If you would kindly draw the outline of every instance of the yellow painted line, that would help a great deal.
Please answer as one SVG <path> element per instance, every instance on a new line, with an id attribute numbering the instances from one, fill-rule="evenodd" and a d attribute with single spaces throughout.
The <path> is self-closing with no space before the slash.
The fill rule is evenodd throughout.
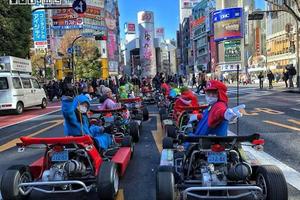
<path id="1" fill-rule="evenodd" d="M 160 153 L 162 152 L 162 146 L 163 132 L 162 128 L 159 114 L 151 114 L 148 116 L 155 116 L 157 121 L 157 125 L 155 126 L 157 126 L 156 131 L 151 131 L 156 144 L 157 148 Z"/>
<path id="2" fill-rule="evenodd" d="M 298 121 L 293 119 L 289 119 L 288 121 L 294 123 L 298 125 L 300 125 L 300 121 Z"/>
<path id="3" fill-rule="evenodd" d="M 64 120 L 55 120 L 47 122 L 40 124 L 42 125 L 44 124 L 55 123 L 51 125 L 40 130 L 29 135 L 26 136 L 28 137 L 32 137 L 39 134 L 44 132 L 59 125 L 63 123 Z M 19 138 L 17 138 L 15 139 L 10 141 L 0 146 L 0 152 L 6 151 L 7 150 L 11 148 L 16 146 L 16 143 L 20 143 L 21 141 L 20 142 Z"/>
<path id="4" fill-rule="evenodd" d="M 123 189 L 119 189 L 116 197 L 116 200 L 124 200 L 124 190 Z"/>
<path id="5" fill-rule="evenodd" d="M 282 124 L 280 123 L 267 120 L 266 120 L 263 122 L 270 124 L 281 127 L 297 131 L 300 131 L 300 128 L 298 128 L 284 124 Z"/>

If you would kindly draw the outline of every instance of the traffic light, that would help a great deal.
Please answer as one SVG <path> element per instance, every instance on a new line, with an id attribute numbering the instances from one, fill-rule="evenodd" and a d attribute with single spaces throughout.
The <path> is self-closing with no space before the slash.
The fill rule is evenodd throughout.
<path id="1" fill-rule="evenodd" d="M 100 35 L 95 35 L 95 40 L 107 40 L 107 37 L 105 35 L 99 34 Z"/>

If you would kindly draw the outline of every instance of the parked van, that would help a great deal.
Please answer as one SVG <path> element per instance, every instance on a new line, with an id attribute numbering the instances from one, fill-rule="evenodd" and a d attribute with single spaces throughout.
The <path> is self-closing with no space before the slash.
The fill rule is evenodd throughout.
<path id="1" fill-rule="evenodd" d="M 32 68 L 30 60 L 23 59 L 10 56 L 2 56 L 0 59 L 0 110 L 12 110 L 16 112 L 14 113 L 21 114 L 25 108 L 35 106 L 41 106 L 41 108 L 46 108 L 47 104 L 47 100 L 46 95 L 44 89 L 40 86 L 38 82 L 35 78 L 31 76 Z"/>

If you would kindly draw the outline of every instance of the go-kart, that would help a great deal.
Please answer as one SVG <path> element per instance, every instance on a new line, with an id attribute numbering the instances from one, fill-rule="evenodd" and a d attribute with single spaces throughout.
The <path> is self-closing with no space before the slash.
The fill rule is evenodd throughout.
<path id="1" fill-rule="evenodd" d="M 149 118 L 149 112 L 147 108 L 147 107 L 142 104 L 142 99 L 139 97 L 137 97 L 135 98 L 119 99 L 119 102 L 125 105 L 130 112 L 131 119 L 143 121 L 147 121 Z"/>
<path id="2" fill-rule="evenodd" d="M 99 110 L 91 109 L 92 116 L 88 119 L 90 119 L 90 123 L 93 124 L 101 125 L 105 127 L 110 127 L 108 133 L 113 135 L 116 141 L 119 142 L 123 140 L 121 139 L 127 136 L 131 136 L 134 143 L 138 142 L 139 141 L 140 133 L 140 129 L 141 121 L 131 119 L 130 114 L 125 105 L 120 108 L 103 110 Z"/>
<path id="3" fill-rule="evenodd" d="M 247 136 L 229 136 L 225 137 L 211 136 L 194 136 L 180 135 L 178 139 L 164 138 L 163 143 L 163 149 L 161 157 L 160 164 L 157 174 L 157 183 L 156 188 L 157 200 L 170 200 L 179 199 L 183 200 L 190 199 L 214 199 L 271 200 L 288 200 L 288 195 L 287 184 L 284 176 L 282 172 L 278 167 L 269 165 L 259 165 L 257 161 L 250 156 L 243 150 L 242 145 L 247 145 L 260 150 L 265 141 L 260 138 L 259 133 Z"/>
<path id="4" fill-rule="evenodd" d="M 155 92 L 157 91 L 153 90 L 148 90 L 150 91 L 142 91 L 142 94 L 141 95 L 143 100 L 143 104 L 155 104 L 157 102 L 156 99 L 156 94 Z"/>
<path id="5" fill-rule="evenodd" d="M 84 192 L 88 193 L 92 191 L 96 191 L 99 199 L 108 199 L 113 200 L 118 192 L 119 182 L 119 176 L 123 176 L 127 167 L 132 154 L 132 144 L 130 138 L 124 139 L 118 147 L 115 147 L 116 150 L 110 159 L 104 159 L 99 152 L 93 138 L 87 135 L 74 137 L 40 138 L 20 137 L 21 143 L 17 144 L 19 152 L 23 152 L 27 148 L 32 148 L 45 149 L 44 156 L 29 165 L 17 165 L 9 167 L 3 174 L 0 188 L 3 200 L 17 200 L 24 199 L 30 196 L 31 191 L 37 191 L 48 194 L 64 194 L 80 192 Z"/>
<path id="6" fill-rule="evenodd" d="M 180 133 L 186 133 L 187 129 L 192 129 L 189 131 L 193 132 L 193 130 L 196 126 L 198 122 L 202 117 L 202 114 L 203 110 L 207 108 L 207 105 L 202 105 L 200 106 L 180 106 L 179 112 L 178 110 L 177 112 L 178 106 L 177 109 L 172 109 L 173 112 L 169 114 L 166 118 L 164 114 L 162 117 L 164 130 L 166 136 L 176 138 L 179 132 Z"/>

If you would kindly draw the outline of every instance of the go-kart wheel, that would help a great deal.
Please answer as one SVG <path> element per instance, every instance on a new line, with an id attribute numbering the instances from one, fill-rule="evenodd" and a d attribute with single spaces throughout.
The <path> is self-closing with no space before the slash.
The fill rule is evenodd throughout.
<path id="1" fill-rule="evenodd" d="M 149 118 L 149 112 L 146 106 L 145 108 L 144 106 L 143 111 L 143 121 L 147 121 Z"/>
<path id="2" fill-rule="evenodd" d="M 1 193 L 3 200 L 23 200 L 27 199 L 30 195 L 30 193 L 26 195 L 22 195 L 19 189 L 18 185 L 22 183 L 31 182 L 32 182 L 32 177 L 29 170 L 27 166 L 23 165 L 16 165 L 7 169 L 4 173 L 2 177 L 0 191 L 1 189 Z M 22 187 L 23 191 L 26 192 L 27 187 Z"/>
<path id="3" fill-rule="evenodd" d="M 121 144 L 122 147 L 130 147 L 131 153 L 131 158 L 133 157 L 134 151 L 134 145 L 132 139 L 132 137 L 131 136 L 127 136 L 123 138 Z"/>
<path id="4" fill-rule="evenodd" d="M 119 188 L 119 178 L 116 164 L 112 162 L 103 162 L 100 167 L 98 176 L 97 181 L 97 193 L 100 200 L 114 200 Z"/>
<path id="5" fill-rule="evenodd" d="M 163 149 L 173 149 L 174 148 L 173 145 L 173 138 L 168 137 L 164 137 L 166 138 L 163 138 Z"/>
<path id="6" fill-rule="evenodd" d="M 136 143 L 139 141 L 140 133 L 139 124 L 136 122 L 131 122 L 129 125 L 129 133 L 131 137 L 132 135 L 133 142 Z"/>
<path id="7" fill-rule="evenodd" d="M 156 188 L 156 200 L 173 200 L 175 199 L 174 182 L 175 182 L 174 179 L 173 173 L 168 171 L 160 171 L 157 173 Z"/>
<path id="8" fill-rule="evenodd" d="M 261 199 L 268 200 L 287 200 L 288 198 L 288 193 L 287 184 L 284 176 L 281 170 L 276 166 L 269 165 L 266 165 L 262 166 L 258 166 L 257 170 L 256 171 L 256 185 L 261 188 L 263 189 L 263 198 Z"/>
<path id="9" fill-rule="evenodd" d="M 165 128 L 165 132 L 167 137 L 176 138 L 177 138 L 177 136 L 176 127 L 173 125 L 166 125 Z"/>

